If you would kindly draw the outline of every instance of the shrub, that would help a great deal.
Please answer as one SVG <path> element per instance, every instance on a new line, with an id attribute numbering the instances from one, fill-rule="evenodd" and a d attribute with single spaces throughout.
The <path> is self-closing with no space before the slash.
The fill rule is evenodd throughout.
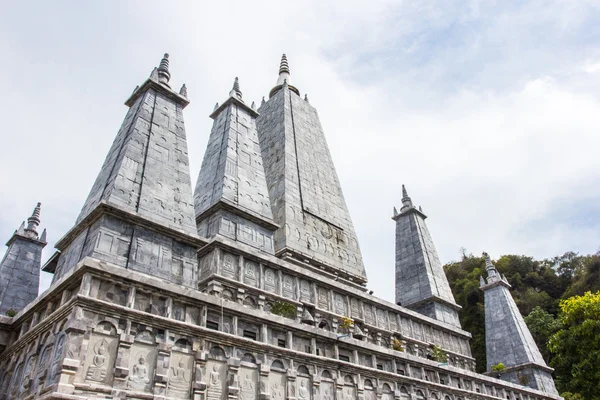
<path id="1" fill-rule="evenodd" d="M 272 304 L 270 311 L 273 314 L 282 316 L 286 318 L 295 319 L 296 317 L 296 306 L 292 304 L 285 302 L 281 301 L 277 301 Z"/>

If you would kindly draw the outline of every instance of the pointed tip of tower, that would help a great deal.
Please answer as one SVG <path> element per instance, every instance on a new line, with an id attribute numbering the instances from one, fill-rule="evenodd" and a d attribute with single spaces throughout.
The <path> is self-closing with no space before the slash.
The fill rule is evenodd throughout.
<path id="1" fill-rule="evenodd" d="M 401 212 L 410 208 L 413 207 L 412 201 L 411 199 L 408 195 L 406 188 L 404 184 L 402 184 L 402 203 Z"/>
<path id="2" fill-rule="evenodd" d="M 255 112 L 257 108 L 255 103 L 256 102 L 252 101 L 251 106 L 252 110 L 255 110 Z"/>
<path id="3" fill-rule="evenodd" d="M 263 95 L 261 102 L 261 106 L 265 104 L 266 103 L 265 98 Z"/>
<path id="4" fill-rule="evenodd" d="M 404 198 L 408 197 L 408 194 L 406 188 L 404 184 L 402 184 L 402 194 Z"/>
<path id="5" fill-rule="evenodd" d="M 40 237 L 40 241 L 43 242 L 47 242 L 46 237 L 47 239 L 47 231 L 48 230 L 44 229 Z"/>
<path id="6" fill-rule="evenodd" d="M 219 104 L 217 101 L 214 107 L 213 111 L 215 111 L 219 108 Z"/>
<path id="7" fill-rule="evenodd" d="M 304 99 L 308 104 L 309 102 L 309 100 L 307 94 L 305 94 Z"/>
<path id="8" fill-rule="evenodd" d="M 16 231 L 16 233 L 21 234 L 21 235 L 25 234 L 25 221 L 22 221 L 21 225 L 19 227 Z"/>
<path id="9" fill-rule="evenodd" d="M 179 94 L 186 98 L 188 97 L 187 88 L 185 83 L 184 83 L 181 88 L 179 92 Z"/>
<path id="10" fill-rule="evenodd" d="M 285 53 L 283 53 L 281 58 L 279 72 L 280 76 L 282 73 L 286 73 L 288 74 L 290 73 L 287 58 Z"/>
<path id="11" fill-rule="evenodd" d="M 166 52 L 160 62 L 159 66 L 157 70 L 158 76 L 158 81 L 161 83 L 166 84 L 164 85 L 169 86 L 169 81 L 171 77 L 171 75 L 169 71 L 169 54 L 167 53 Z"/>
<path id="12" fill-rule="evenodd" d="M 239 81 L 238 77 L 235 77 L 232 90 L 229 92 L 229 96 L 232 97 L 234 97 L 242 101 L 242 93 L 240 89 Z"/>
<path id="13" fill-rule="evenodd" d="M 393 209 L 393 215 L 395 218 L 398 214 L 397 208 L 394 206 Z"/>
<path id="14" fill-rule="evenodd" d="M 23 230 L 31 236 L 37 238 L 38 234 L 37 232 L 37 228 L 41 222 L 40 218 L 41 208 L 41 204 L 42 203 L 38 202 L 33 211 L 31 216 L 27 220 L 27 227 Z"/>

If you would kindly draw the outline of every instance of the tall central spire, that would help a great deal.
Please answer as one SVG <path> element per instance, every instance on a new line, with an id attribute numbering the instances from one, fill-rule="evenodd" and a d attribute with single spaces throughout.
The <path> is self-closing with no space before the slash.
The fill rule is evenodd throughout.
<path id="1" fill-rule="evenodd" d="M 274 222 L 281 227 L 275 233 L 275 254 L 337 275 L 354 283 L 366 284 L 367 279 L 357 238 L 321 124 L 316 109 L 300 96 L 298 90 L 291 84 L 287 57 L 282 55 L 277 83 L 271 91 L 269 101 L 261 105 L 257 119 L 259 144 L 261 149 Z"/>
<path id="2" fill-rule="evenodd" d="M 299 90 L 295 87 L 291 85 L 290 76 L 290 71 L 287 59 L 285 52 L 282 56 L 280 63 L 279 73 L 276 85 L 270 92 L 269 97 L 271 97 L 281 89 L 283 85 L 287 83 L 289 89 L 296 93 L 298 95 L 300 95 Z"/>

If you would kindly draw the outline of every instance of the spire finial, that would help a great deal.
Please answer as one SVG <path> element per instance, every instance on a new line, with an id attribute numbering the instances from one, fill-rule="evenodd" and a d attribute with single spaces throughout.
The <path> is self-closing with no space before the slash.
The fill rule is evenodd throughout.
<path id="1" fill-rule="evenodd" d="M 282 56 L 280 64 L 279 72 L 280 76 L 282 73 L 287 73 L 288 75 L 290 74 L 289 67 L 287 59 L 285 52 Z"/>
<path id="2" fill-rule="evenodd" d="M 242 91 L 241 93 L 238 77 L 235 77 L 233 87 L 229 94 L 230 97 L 234 97 L 240 100 L 242 100 Z"/>
<path id="3" fill-rule="evenodd" d="M 409 197 L 405 186 L 403 183 L 402 188 L 402 196 L 403 194 L 402 201 L 402 205 L 401 212 L 409 208 L 413 207 L 412 201 L 410 197 Z"/>
<path id="4" fill-rule="evenodd" d="M 488 278 L 496 277 L 497 273 L 497 271 L 495 267 L 492 263 L 491 259 L 488 253 L 487 252 L 483 252 L 483 254 L 482 254 L 485 259 L 486 266 L 486 270 L 488 274 Z M 489 278 L 488 281 L 489 283 Z"/>
<path id="5" fill-rule="evenodd" d="M 304 100 L 308 103 L 309 103 L 309 100 L 307 95 L 305 92 Z"/>
<path id="6" fill-rule="evenodd" d="M 169 86 L 168 83 L 171 77 L 169 70 L 169 54 L 165 52 L 164 56 L 161 61 L 157 71 L 158 73 L 158 78 L 159 82 Z"/>
<path id="7" fill-rule="evenodd" d="M 36 239 L 38 235 L 38 234 L 37 230 L 36 230 L 40 223 L 40 217 L 41 203 L 38 202 L 36 206 L 33 211 L 32 215 L 27 220 L 27 228 L 25 228 L 25 232 L 34 235 Z"/>
<path id="8" fill-rule="evenodd" d="M 263 95 L 261 102 L 261 106 L 265 104 L 266 103 L 265 98 Z"/>
<path id="9" fill-rule="evenodd" d="M 251 108 L 256 111 L 256 105 L 254 101 L 251 103 Z"/>

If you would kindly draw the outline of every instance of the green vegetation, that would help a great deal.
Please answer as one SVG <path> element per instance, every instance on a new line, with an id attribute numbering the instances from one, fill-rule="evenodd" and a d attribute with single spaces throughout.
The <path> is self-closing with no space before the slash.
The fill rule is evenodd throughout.
<path id="1" fill-rule="evenodd" d="M 404 350 L 404 346 L 402 340 L 398 339 L 399 338 L 392 338 L 391 345 L 391 346 L 393 350 L 403 352 Z"/>
<path id="2" fill-rule="evenodd" d="M 339 325 L 338 330 L 341 332 L 348 333 L 353 324 L 354 323 L 352 319 L 348 317 L 342 317 L 339 322 Z"/>
<path id="3" fill-rule="evenodd" d="M 434 361 L 441 363 L 445 363 L 448 361 L 446 352 L 441 348 L 434 344 L 431 348 L 431 356 Z"/>
<path id="4" fill-rule="evenodd" d="M 506 370 L 506 366 L 501 362 L 498 363 L 492 366 L 492 371 L 500 373 L 504 373 Z"/>
<path id="5" fill-rule="evenodd" d="M 562 255 L 540 261 L 528 256 L 508 255 L 502 256 L 494 263 L 499 272 L 505 275 L 512 286 L 511 292 L 546 362 L 556 370 L 554 374 L 558 389 L 567 400 L 600 400 L 600 306 L 592 300 L 600 297 L 600 253 L 582 256 L 572 252 L 568 252 Z M 477 372 L 484 372 L 486 367 L 485 344 L 484 295 L 480 289 L 479 276 L 486 276 L 484 259 L 464 252 L 461 261 L 449 263 L 444 267 L 457 302 L 461 306 L 460 317 L 463 328 L 472 333 L 471 348 L 477 363 Z M 597 343 L 591 343 L 595 337 Z"/>
<path id="6" fill-rule="evenodd" d="M 557 384 L 564 391 L 580 394 L 582 399 L 591 400 L 600 400 L 600 291 L 594 294 L 587 292 L 582 296 L 575 296 L 561 301 L 559 318 L 560 328 L 555 334 L 550 337 L 548 346 L 552 354 L 551 365 L 555 368 Z"/>
<path id="7" fill-rule="evenodd" d="M 17 313 L 17 311 L 11 308 L 11 309 L 8 310 L 4 313 L 9 317 L 14 317 Z"/>
<path id="8" fill-rule="evenodd" d="M 296 306 L 292 304 L 286 302 L 280 301 L 276 301 L 271 305 L 270 311 L 272 314 L 279 315 L 287 318 L 294 319 L 296 318 Z"/>

